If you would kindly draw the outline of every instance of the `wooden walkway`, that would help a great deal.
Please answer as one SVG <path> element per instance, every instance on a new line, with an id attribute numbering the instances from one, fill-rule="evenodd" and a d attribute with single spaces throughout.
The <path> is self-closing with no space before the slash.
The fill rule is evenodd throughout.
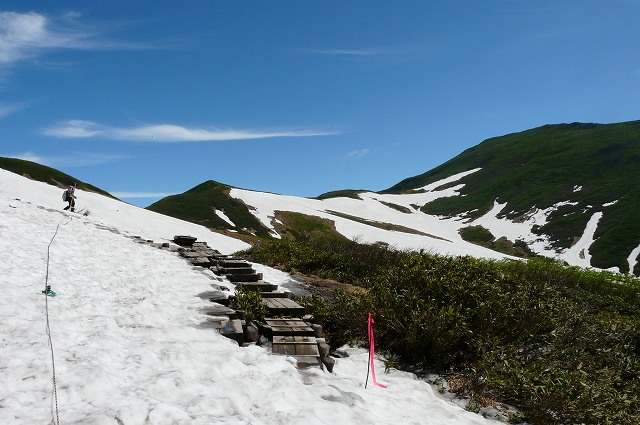
<path id="1" fill-rule="evenodd" d="M 194 242 L 195 238 L 188 236 L 175 236 L 174 241 L 182 247 L 177 251 L 193 265 L 207 268 L 220 276 L 224 276 L 237 287 L 259 292 L 266 307 L 268 317 L 260 327 L 263 335 L 271 341 L 272 353 L 291 356 L 296 359 L 298 367 L 321 366 L 327 361 L 329 347 L 322 337 L 320 325 L 311 325 L 303 320 L 306 312 L 304 307 L 290 299 L 291 293 L 275 292 L 279 286 L 263 281 L 262 273 L 257 273 L 246 260 L 228 256 L 210 248 L 203 242 Z M 222 296 L 226 296 L 223 291 L 217 290 L 197 294 L 200 298 L 209 300 L 218 304 L 202 309 L 202 312 L 211 317 L 208 323 L 221 334 L 238 342 L 240 346 L 244 346 L 244 334 L 248 325 L 243 319 L 245 313 L 220 305 Z M 318 346 L 323 346 L 321 351 Z M 224 305 L 229 304 L 228 300 Z"/>

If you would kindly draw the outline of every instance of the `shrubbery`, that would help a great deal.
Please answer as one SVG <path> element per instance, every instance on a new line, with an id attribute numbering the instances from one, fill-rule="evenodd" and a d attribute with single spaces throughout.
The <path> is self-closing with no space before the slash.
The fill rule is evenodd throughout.
<path id="1" fill-rule="evenodd" d="M 254 290 L 247 290 L 239 286 L 236 290 L 236 294 L 232 302 L 232 307 L 237 310 L 241 310 L 245 312 L 245 319 L 249 322 L 263 319 L 267 310 L 260 293 Z"/>
<path id="2" fill-rule="evenodd" d="M 371 311 L 376 319 L 376 340 L 378 348 L 398 356 L 404 363 L 443 373 L 455 373 L 465 378 L 466 385 L 460 390 L 472 397 L 488 398 L 519 406 L 527 420 L 536 423 L 640 423 L 640 282 L 634 277 L 564 266 L 558 262 L 546 259 L 493 261 L 464 257 L 445 257 L 414 252 L 404 252 L 347 241 L 324 241 L 301 243 L 286 241 L 265 242 L 246 253 L 252 261 L 358 285 L 368 290 L 355 295 L 338 289 L 331 298 L 313 297 L 315 319 L 322 324 L 333 345 L 366 341 L 366 316 Z"/>

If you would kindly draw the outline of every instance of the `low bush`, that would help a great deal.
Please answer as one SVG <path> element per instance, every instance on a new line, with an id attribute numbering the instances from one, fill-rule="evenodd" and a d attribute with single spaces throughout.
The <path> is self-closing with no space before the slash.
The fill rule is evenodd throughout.
<path id="1" fill-rule="evenodd" d="M 246 290 L 239 286 L 236 290 L 236 294 L 231 303 L 232 307 L 237 310 L 241 310 L 245 312 L 245 318 L 247 322 L 263 319 L 267 311 L 266 307 L 259 292 L 252 290 Z"/>
<path id="2" fill-rule="evenodd" d="M 338 290 L 329 298 L 315 297 L 307 302 L 313 303 L 315 318 L 324 328 L 331 344 L 366 343 L 367 312 L 373 313 L 376 321 L 376 342 L 378 348 L 395 356 L 399 362 L 443 373 L 457 373 L 465 376 L 467 384 L 459 390 L 478 400 L 495 399 L 521 408 L 525 420 L 535 423 L 640 423 L 640 282 L 632 276 L 567 267 L 560 262 L 542 258 L 526 261 L 499 261 L 460 257 L 446 257 L 417 252 L 405 252 L 348 241 L 323 240 L 304 243 L 277 241 L 265 243 L 244 253 L 250 260 L 361 286 L 366 291 L 356 294 Z"/>

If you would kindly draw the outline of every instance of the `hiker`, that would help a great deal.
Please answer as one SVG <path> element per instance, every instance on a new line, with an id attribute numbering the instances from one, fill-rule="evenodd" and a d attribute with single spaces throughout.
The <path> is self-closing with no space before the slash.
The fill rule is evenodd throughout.
<path id="1" fill-rule="evenodd" d="M 75 211 L 75 201 L 76 197 L 74 191 L 75 193 L 75 189 L 78 185 L 74 182 L 69 186 L 65 192 L 65 197 L 62 198 L 68 202 L 68 206 L 63 209 L 65 210 L 69 210 L 73 212 Z"/>

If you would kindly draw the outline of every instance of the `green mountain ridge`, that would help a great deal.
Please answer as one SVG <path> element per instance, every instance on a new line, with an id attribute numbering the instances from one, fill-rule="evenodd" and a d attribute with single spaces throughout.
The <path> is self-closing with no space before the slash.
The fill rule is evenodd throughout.
<path id="1" fill-rule="evenodd" d="M 266 228 L 252 215 L 247 206 L 242 202 L 229 196 L 229 192 L 232 187 L 215 181 L 209 180 L 181 194 L 169 196 L 158 201 L 147 207 L 146 209 L 163 214 L 202 225 L 209 228 L 221 230 L 230 230 L 249 235 L 253 235 L 261 237 L 271 237 L 270 231 Z M 231 225 L 217 214 L 217 210 L 223 212 L 236 226 Z"/>
<path id="2" fill-rule="evenodd" d="M 622 272 L 629 271 L 627 259 L 630 252 L 640 244 L 640 225 L 638 218 L 640 199 L 637 189 L 640 183 L 640 121 L 612 124 L 585 124 L 581 123 L 550 125 L 486 140 L 430 171 L 404 180 L 381 193 L 408 193 L 454 174 L 477 168 L 481 169 L 460 179 L 456 184 L 464 184 L 459 196 L 438 199 L 422 207 L 425 213 L 444 216 L 462 214 L 470 218 L 477 218 L 490 210 L 496 201 L 507 204 L 500 216 L 515 219 L 535 209 L 546 209 L 564 202 L 570 202 L 552 212 L 546 224 L 533 229 L 535 233 L 548 235 L 556 249 L 568 248 L 580 237 L 592 215 L 597 212 L 603 213 L 595 235 L 597 239 L 591 247 L 592 265 L 599 268 L 619 267 Z"/>
<path id="3" fill-rule="evenodd" d="M 46 166 L 30 161 L 13 158 L 0 157 L 0 168 L 10 171 L 33 180 L 44 182 L 57 187 L 64 188 L 75 182 L 78 188 L 82 190 L 98 193 L 113 199 L 118 199 L 109 193 L 90 184 L 83 182 L 76 178 L 50 167 Z"/>

